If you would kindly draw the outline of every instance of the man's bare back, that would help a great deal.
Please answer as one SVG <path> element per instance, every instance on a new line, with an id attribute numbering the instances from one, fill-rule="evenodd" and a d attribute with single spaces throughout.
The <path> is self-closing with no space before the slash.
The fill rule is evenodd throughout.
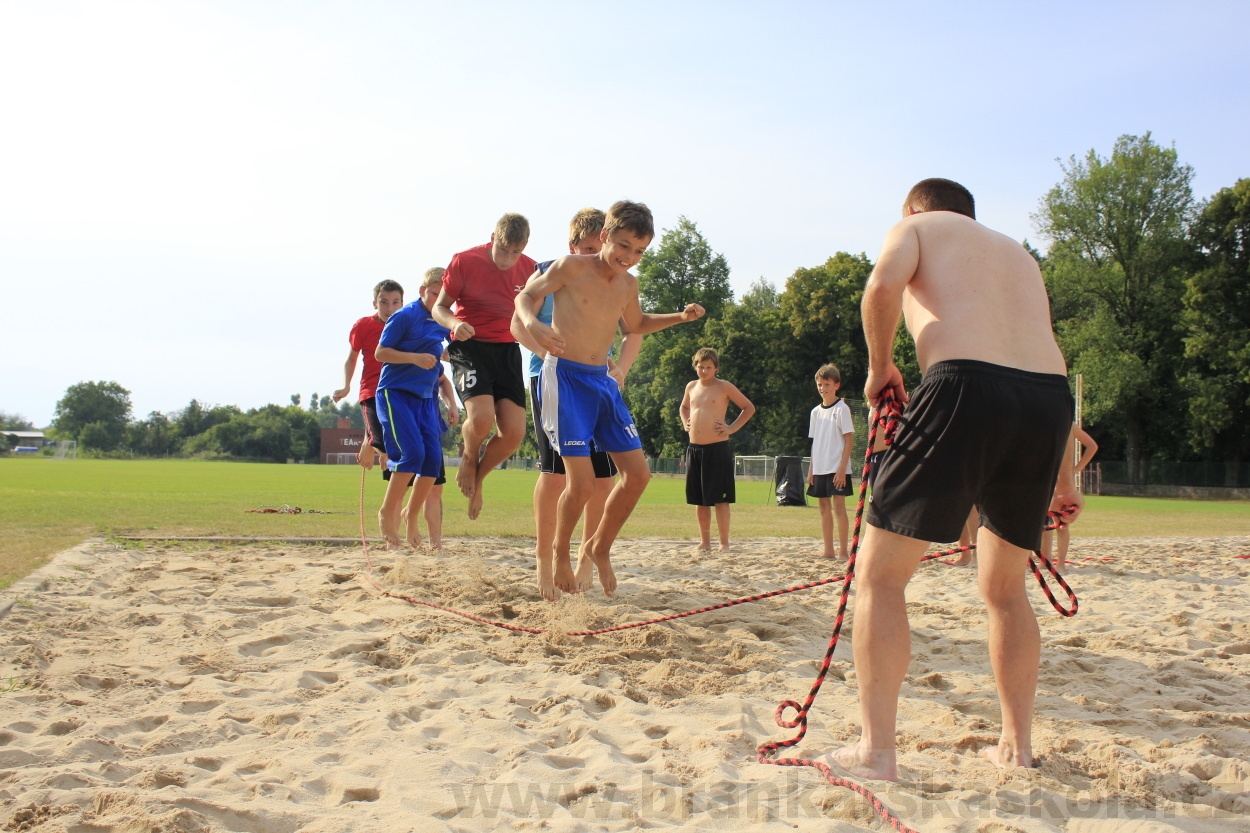
<path id="1" fill-rule="evenodd" d="M 943 360 L 970 359 L 1036 372 L 1065 374 L 1067 369 L 1051 329 L 1049 303 L 1038 265 L 1019 243 L 965 216 L 949 211 L 932 211 L 909 215 L 890 230 L 881 259 L 870 282 L 905 281 L 901 307 L 909 332 L 913 335 L 921 370 Z"/>

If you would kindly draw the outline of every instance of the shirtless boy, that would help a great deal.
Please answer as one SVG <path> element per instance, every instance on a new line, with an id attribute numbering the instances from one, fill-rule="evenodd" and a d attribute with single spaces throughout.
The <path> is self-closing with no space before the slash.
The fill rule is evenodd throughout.
<path id="1" fill-rule="evenodd" d="M 858 561 L 853 644 L 863 731 L 859 742 L 824 757 L 863 778 L 896 780 L 896 720 L 899 692 L 911 657 L 905 588 L 930 541 L 954 541 L 974 502 L 982 512 L 977 581 L 989 612 L 989 650 L 1004 723 L 998 744 L 982 751 L 998 767 L 1032 766 L 1031 732 L 1041 641 L 1023 577 L 1029 555 L 1041 543 L 1041 519 L 1049 506 L 1084 506 L 1063 453 L 1074 415 L 1065 362 L 1053 336 L 1047 296 L 1036 261 L 1016 242 L 975 222 L 973 196 L 958 183 L 934 178 L 915 185 L 904 203 L 904 219 L 892 228 L 863 294 L 862 311 L 870 365 L 865 391 L 872 406 L 889 393 L 907 403 L 902 377 L 892 360 L 892 346 L 900 312 L 913 339 L 924 376 L 882 461 Z"/>
<path id="2" fill-rule="evenodd" d="M 639 262 L 655 234 L 651 212 L 645 205 L 622 201 L 611 206 L 601 236 L 604 246 L 597 255 L 571 255 L 561 258 L 541 276 L 530 282 L 517 297 L 514 309 L 535 343 L 547 352 L 540 380 L 544 428 L 566 464 L 566 484 L 558 504 L 554 551 L 556 587 L 565 592 L 585 592 L 591 586 L 596 568 L 603 591 L 610 596 L 618 586 L 610 561 L 610 548 L 646 487 L 650 474 L 632 416 L 626 407 L 616 381 L 608 375 L 607 359 L 620 321 L 630 333 L 646 334 L 701 317 L 705 311 L 697 304 L 690 304 L 680 313 L 644 314 L 639 304 L 637 279 L 628 271 Z M 602 519 L 592 535 L 583 537 L 575 573 L 569 563 L 571 536 L 594 487 L 594 471 L 589 457 L 592 444 L 610 454 L 621 476 L 609 496 Z M 542 324 L 534 311 L 547 294 L 555 294 L 553 325 Z"/>
<path id="3" fill-rule="evenodd" d="M 526 429 L 526 386 L 522 370 L 520 349 L 510 331 L 514 300 L 535 268 L 535 262 L 523 254 L 529 238 L 529 222 L 520 214 L 505 214 L 499 221 L 489 243 L 454 255 L 444 275 L 442 291 L 433 310 L 434 320 L 451 331 L 454 341 L 447 347 L 455 384 L 466 410 L 462 432 L 464 451 L 455 481 L 468 500 L 469 519 L 477 519 L 483 507 L 482 483 L 489 472 L 517 451 Z M 497 430 L 488 442 L 492 426 Z"/>
<path id="4" fill-rule="evenodd" d="M 735 502 L 734 460 L 727 438 L 740 430 L 755 413 L 755 407 L 733 384 L 717 377 L 719 357 L 715 349 L 704 347 L 694 353 L 692 364 L 699 378 L 687 384 L 680 408 L 682 423 L 688 434 L 686 495 L 687 503 L 696 506 L 696 515 L 700 536 L 698 551 L 710 551 L 710 530 L 712 507 L 715 507 L 721 553 L 729 551 L 730 505 Z M 726 425 L 724 421 L 730 402 L 741 410 L 734 421 Z"/>

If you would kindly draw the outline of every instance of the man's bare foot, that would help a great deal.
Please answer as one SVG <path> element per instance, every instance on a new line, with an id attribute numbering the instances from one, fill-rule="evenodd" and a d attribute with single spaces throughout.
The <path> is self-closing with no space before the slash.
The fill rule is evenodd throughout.
<path id="1" fill-rule="evenodd" d="M 1033 768 L 1033 757 L 1030 749 L 1017 749 L 1001 739 L 998 745 L 985 748 L 979 751 L 980 756 L 1002 769 L 1010 769 L 1018 767 Z"/>
<path id="2" fill-rule="evenodd" d="M 582 566 L 582 559 L 584 558 L 593 563 L 598 573 L 600 584 L 606 596 L 612 596 L 617 587 L 617 581 L 610 560 L 610 553 L 599 557 L 592 554 L 589 548 L 585 547 L 579 552 L 578 574 L 580 578 Z"/>
<path id="3" fill-rule="evenodd" d="M 865 753 L 862 749 L 863 740 L 854 745 L 833 751 L 819 757 L 816 761 L 834 767 L 838 767 L 860 778 L 872 780 L 898 781 L 895 750 L 878 750 Z"/>
<path id="4" fill-rule="evenodd" d="M 419 549 L 422 544 L 422 538 L 419 531 L 419 525 L 418 520 L 420 513 L 414 515 L 409 512 L 409 507 L 405 506 L 401 513 L 401 519 L 404 524 L 406 532 L 406 542 L 408 546 L 413 549 Z"/>
<path id="5" fill-rule="evenodd" d="M 692 549 L 692 553 L 696 554 L 707 553 L 711 552 L 711 547 L 710 543 L 700 543 L 699 545 Z"/>
<path id="6" fill-rule="evenodd" d="M 973 564 L 974 558 L 972 550 L 968 550 L 961 553 L 953 560 L 942 560 L 943 564 L 956 567 L 967 567 Z"/>
<path id="7" fill-rule="evenodd" d="M 466 452 L 462 457 L 456 476 L 456 484 L 464 496 L 472 497 L 476 489 L 477 481 L 477 465 L 478 461 L 476 455 L 471 456 Z"/>
<path id="8" fill-rule="evenodd" d="M 821 558 L 828 559 L 834 559 L 837 557 L 836 554 L 831 551 L 826 550 L 821 553 Z"/>
<path id="9" fill-rule="evenodd" d="M 380 533 L 386 544 L 388 549 L 396 549 L 400 546 L 399 525 L 397 521 L 388 517 L 384 509 L 380 509 L 378 515 L 378 520 Z"/>
<path id="10" fill-rule="evenodd" d="M 435 552 L 442 553 L 444 550 L 441 541 L 436 541 L 432 540 L 427 543 L 429 549 Z"/>
<path id="11" fill-rule="evenodd" d="M 548 559 L 537 555 L 536 562 L 537 576 L 540 593 L 546 601 L 554 602 L 558 601 L 561 595 L 561 590 L 557 587 L 553 559 Z"/>
<path id="12" fill-rule="evenodd" d="M 577 588 L 577 579 L 567 555 L 555 555 L 554 560 L 554 585 L 560 591 L 571 593 L 579 592 Z"/>
<path id="13" fill-rule="evenodd" d="M 589 555 L 584 542 L 579 549 L 576 569 L 574 575 L 574 592 L 579 593 L 587 592 L 593 586 L 594 572 L 594 561 Z"/>
<path id="14" fill-rule="evenodd" d="M 476 483 L 475 487 L 472 493 L 468 495 L 469 499 L 468 504 L 468 517 L 472 520 L 476 520 L 479 516 L 483 507 L 483 497 L 481 483 Z"/>
<path id="15" fill-rule="evenodd" d="M 727 553 L 731 551 L 730 543 L 726 542 L 719 543 L 718 551 L 721 553 Z"/>

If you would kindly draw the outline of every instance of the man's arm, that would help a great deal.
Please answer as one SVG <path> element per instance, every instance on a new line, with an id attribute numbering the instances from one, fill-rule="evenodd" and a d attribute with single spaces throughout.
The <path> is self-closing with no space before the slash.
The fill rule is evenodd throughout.
<path id="1" fill-rule="evenodd" d="M 514 311 L 511 321 L 510 328 L 511 335 L 523 346 L 540 358 L 545 358 L 546 352 L 533 338 L 522 322 L 519 313 Z M 544 298 L 539 298 L 531 310 L 536 317 L 544 302 Z M 536 270 L 527 281 L 527 285 L 542 275 L 541 271 Z"/>
<path id="2" fill-rule="evenodd" d="M 359 351 L 353 348 L 348 357 L 344 365 L 344 382 L 343 387 L 335 391 L 331 397 L 336 404 L 349 394 L 352 379 L 354 375 L 357 361 L 357 356 Z"/>
<path id="3" fill-rule="evenodd" d="M 519 319 L 522 326 L 539 349 L 533 351 L 542 354 L 563 355 L 566 344 L 564 339 L 550 326 L 540 321 L 536 316 L 546 295 L 553 294 L 565 285 L 566 260 L 562 257 L 544 273 L 532 275 L 525 287 L 516 297 L 514 318 Z"/>
<path id="4" fill-rule="evenodd" d="M 840 489 L 844 487 L 846 482 L 846 472 L 852 452 L 854 432 L 848 432 L 843 435 L 843 446 L 842 457 L 834 474 L 834 486 Z"/>
<path id="5" fill-rule="evenodd" d="M 663 314 L 648 314 L 641 311 L 636 290 L 622 312 L 621 320 L 625 323 L 628 332 L 643 335 L 660 331 L 677 324 L 696 321 L 706 313 L 700 304 L 688 304 L 682 312 Z"/>
<path id="6" fill-rule="evenodd" d="M 684 430 L 689 434 L 691 426 L 691 391 L 693 387 L 698 382 L 692 381 L 686 386 L 681 404 L 679 408 L 679 414 Z"/>
<path id="7" fill-rule="evenodd" d="M 457 425 L 459 421 L 460 415 L 459 405 L 456 399 L 453 385 L 449 377 L 444 373 L 439 376 L 439 392 L 447 407 L 448 411 L 448 424 L 453 427 Z"/>
<path id="8" fill-rule="evenodd" d="M 1096 441 L 1086 432 L 1081 428 L 1074 424 L 1073 431 L 1073 435 L 1076 441 L 1080 443 L 1083 450 L 1080 458 L 1075 467 L 1075 472 L 1082 472 L 1088 465 L 1092 458 L 1097 452 L 1099 447 Z"/>
<path id="9" fill-rule="evenodd" d="M 413 364 L 424 369 L 432 369 L 438 361 L 438 357 L 429 353 L 419 353 L 403 351 L 379 345 L 375 352 L 375 358 L 382 363 L 393 364 Z"/>
<path id="10" fill-rule="evenodd" d="M 901 374 L 893 361 L 893 344 L 902 310 L 903 293 L 914 276 L 919 263 L 920 250 L 918 237 L 912 224 L 903 221 L 892 228 L 887 235 L 881 255 L 865 286 L 861 307 L 861 314 L 869 355 L 869 373 L 864 390 L 871 406 L 877 405 L 886 391 L 892 391 L 899 402 L 908 402 Z"/>
<path id="11" fill-rule="evenodd" d="M 727 426 L 727 433 L 731 435 L 740 430 L 752 417 L 756 411 L 755 406 L 740 391 L 734 384 L 725 382 L 728 386 L 728 399 L 740 408 L 740 412 L 732 423 Z"/>
<path id="12" fill-rule="evenodd" d="M 1084 498 L 1075 482 L 1075 468 L 1073 462 L 1075 437 L 1071 431 L 1061 461 L 1061 465 L 1050 507 L 1050 511 L 1062 511 L 1072 507 L 1071 513 L 1063 516 L 1064 522 L 1069 524 L 1075 521 L 1084 507 Z"/>
<path id="13" fill-rule="evenodd" d="M 623 387 L 627 376 L 640 351 L 642 340 L 642 334 L 626 331 L 621 343 L 619 355 L 614 367 L 610 371 L 610 375 L 617 381 L 618 386 Z M 622 321 L 620 326 L 624 326 Z"/>
<path id="14" fill-rule="evenodd" d="M 433 318 L 437 323 L 449 329 L 456 341 L 466 341 L 474 337 L 475 331 L 472 326 L 456 317 L 451 308 L 457 299 L 450 296 L 445 286 L 441 291 L 434 306 L 430 311 Z"/>

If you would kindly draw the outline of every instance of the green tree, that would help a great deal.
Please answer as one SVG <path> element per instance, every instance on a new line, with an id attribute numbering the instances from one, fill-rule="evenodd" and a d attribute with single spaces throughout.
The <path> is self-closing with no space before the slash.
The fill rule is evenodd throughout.
<path id="1" fill-rule="evenodd" d="M 1074 372 L 1085 373 L 1088 418 L 1123 438 L 1132 481 L 1141 482 L 1142 462 L 1153 453 L 1175 451 L 1177 433 L 1173 427 L 1179 391 L 1178 378 L 1183 349 L 1174 318 L 1180 306 L 1189 247 L 1187 231 L 1193 213 L 1192 168 L 1179 162 L 1176 149 L 1160 147 L 1148 134 L 1141 137 L 1125 135 L 1116 140 L 1109 160 L 1092 150 L 1081 160 L 1074 156 L 1061 166 L 1065 177 L 1042 200 L 1034 220 L 1040 232 L 1053 242 L 1045 260 L 1044 273 L 1054 304 L 1060 343 Z"/>
<path id="2" fill-rule="evenodd" d="M 172 414 L 172 421 L 176 429 L 177 437 L 182 440 L 202 434 L 213 426 L 229 421 L 233 416 L 243 413 L 237 406 L 207 406 L 194 398 L 185 408 Z"/>
<path id="3" fill-rule="evenodd" d="M 34 424 L 19 414 L 12 414 L 0 411 L 0 430 L 17 431 L 34 431 Z"/>
<path id="4" fill-rule="evenodd" d="M 679 311 L 688 303 L 699 303 L 708 314 L 697 322 L 681 324 L 645 337 L 640 353 L 628 378 L 626 397 L 642 439 L 644 451 L 651 456 L 680 456 L 685 447 L 685 437 L 678 414 L 685 384 L 694 377 L 690 364 L 691 355 L 702 345 L 703 332 L 709 321 L 719 317 L 726 306 L 732 302 L 728 265 L 723 255 L 715 253 L 692 221 L 680 216 L 676 229 L 664 230 L 658 246 L 644 254 L 638 266 L 640 301 L 644 311 L 664 313 Z"/>
<path id="5" fill-rule="evenodd" d="M 1181 383 L 1189 396 L 1190 428 L 1189 441 L 1196 452 L 1218 454 L 1234 465 L 1229 466 L 1230 486 L 1235 484 L 1236 464 L 1250 455 L 1250 179 L 1241 179 L 1231 188 L 1224 188 L 1203 205 L 1190 233 L 1199 253 L 1198 269 L 1186 280 L 1183 319 L 1186 371 Z"/>
<path id="6" fill-rule="evenodd" d="M 116 449 L 124 439 L 131 415 L 130 392 L 115 382 L 81 382 L 70 387 L 55 408 L 53 425 L 59 433 L 73 438 L 86 446 L 107 452 Z M 85 439 L 81 434 L 88 425 L 93 426 Z"/>
<path id="7" fill-rule="evenodd" d="M 283 407 L 271 404 L 232 417 L 226 422 L 215 425 L 186 443 L 187 453 L 281 463 L 288 459 L 313 459 L 319 454 L 320 428 L 316 416 L 294 405 Z"/>
<path id="8" fill-rule="evenodd" d="M 165 414 L 158 412 L 151 412 L 146 419 L 132 423 L 128 428 L 127 445 L 134 454 L 149 457 L 165 457 L 177 452 L 180 445 L 177 427 Z"/>

